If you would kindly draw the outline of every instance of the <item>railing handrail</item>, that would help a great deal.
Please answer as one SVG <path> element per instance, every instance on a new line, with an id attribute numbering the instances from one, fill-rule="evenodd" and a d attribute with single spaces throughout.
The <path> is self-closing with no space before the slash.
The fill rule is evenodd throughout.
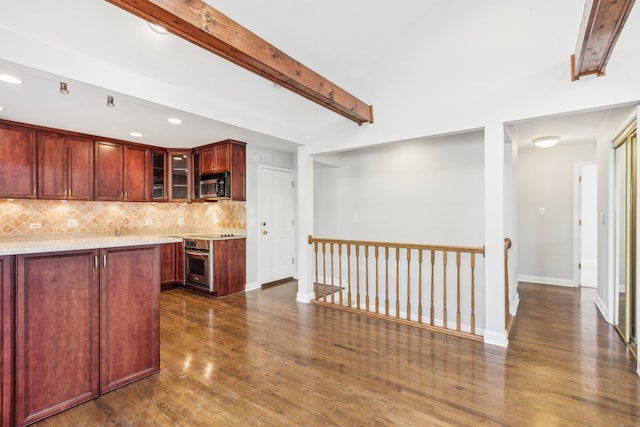
<path id="1" fill-rule="evenodd" d="M 484 247 L 463 246 L 443 245 L 430 245 L 406 243 L 380 242 L 376 241 L 349 240 L 345 239 L 315 238 L 310 235 L 308 237 L 308 243 L 324 243 L 347 244 L 367 246 L 374 246 L 405 249 L 428 250 L 456 252 L 478 253 L 484 255 Z"/>

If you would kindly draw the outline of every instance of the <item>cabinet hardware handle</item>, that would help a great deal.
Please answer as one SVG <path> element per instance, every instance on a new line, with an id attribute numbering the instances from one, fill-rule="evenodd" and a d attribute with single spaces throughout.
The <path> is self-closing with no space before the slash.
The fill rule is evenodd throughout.
<path id="1" fill-rule="evenodd" d="M 94 257 L 94 264 L 96 271 L 98 268 L 98 257 L 96 254 Z"/>
<path id="2" fill-rule="evenodd" d="M 72 194 L 72 190 L 70 189 L 68 189 L 68 195 L 70 198 Z"/>
<path id="3" fill-rule="evenodd" d="M 64 196 L 67 196 L 67 190 L 65 187 L 64 192 Z"/>
<path id="4" fill-rule="evenodd" d="M 33 189 L 33 194 L 36 195 L 37 194 L 36 190 L 36 186 L 34 186 Z"/>
<path id="5" fill-rule="evenodd" d="M 107 266 L 107 257 L 105 253 L 103 256 L 103 265 L 105 269 Z"/>

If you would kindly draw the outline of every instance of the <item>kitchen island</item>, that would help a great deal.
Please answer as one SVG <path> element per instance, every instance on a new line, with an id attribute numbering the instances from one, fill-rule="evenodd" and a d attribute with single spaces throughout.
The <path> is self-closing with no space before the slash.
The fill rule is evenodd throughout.
<path id="1" fill-rule="evenodd" d="M 30 424 L 114 389 L 159 371 L 159 330 L 160 244 L 178 242 L 181 238 L 153 236 L 124 236 L 120 237 L 91 237 L 87 238 L 0 242 L 0 318 L 2 322 L 1 404 L 2 402 L 2 426 Z"/>

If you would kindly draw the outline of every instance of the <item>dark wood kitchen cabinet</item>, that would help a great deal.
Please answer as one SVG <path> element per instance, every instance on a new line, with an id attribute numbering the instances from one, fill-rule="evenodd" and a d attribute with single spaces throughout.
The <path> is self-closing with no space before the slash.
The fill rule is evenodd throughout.
<path id="1" fill-rule="evenodd" d="M 159 313 L 160 277 L 160 260 L 159 245 L 103 249 L 100 291 L 101 302 L 100 365 L 100 392 L 104 393 L 159 371 L 160 367 Z"/>
<path id="2" fill-rule="evenodd" d="M 0 169 L 0 198 L 37 198 L 36 134 L 35 130 L 28 128 L 7 124 L 0 124 Z"/>
<path id="3" fill-rule="evenodd" d="M 184 284 L 184 250 L 183 243 L 179 243 L 169 243 L 161 245 L 161 288 L 164 289 L 172 288 L 177 284 Z"/>
<path id="4" fill-rule="evenodd" d="M 120 144 L 110 142 L 96 141 L 95 148 L 95 200 L 104 201 L 119 200 L 123 200 L 123 168 L 124 146 Z"/>
<path id="5" fill-rule="evenodd" d="M 23 255 L 17 255 L 15 323 L 16 327 L 15 362 L 15 422 L 20 426 L 32 423 L 121 386 L 159 371 L 159 291 L 160 271 L 158 245 Z"/>
<path id="6" fill-rule="evenodd" d="M 167 185 L 166 161 L 167 154 L 164 150 L 163 152 L 152 150 L 151 153 L 151 201 L 161 201 L 168 200 L 168 193 Z"/>
<path id="7" fill-rule="evenodd" d="M 16 320 L 16 421 L 19 426 L 29 424 L 97 396 L 99 392 L 99 274 L 96 265 L 97 250 L 75 252 L 21 255 L 17 256 Z"/>
<path id="8" fill-rule="evenodd" d="M 90 139 L 47 132 L 37 132 L 38 167 L 38 198 L 45 199 L 86 200 L 93 200 L 94 182 L 94 141 Z"/>
<path id="9" fill-rule="evenodd" d="M 199 157 L 199 175 L 204 175 L 219 172 L 229 171 L 231 175 L 231 199 L 242 201 L 246 200 L 246 143 L 232 140 L 226 140 L 206 146 L 197 148 L 194 152 Z"/>
<path id="10" fill-rule="evenodd" d="M 168 154 L 169 158 L 169 200 L 176 202 L 191 202 L 193 190 L 191 186 L 192 179 L 191 156 L 191 152 L 177 151 L 169 150 Z"/>
<path id="11" fill-rule="evenodd" d="M 13 257 L 9 256 L 0 256 L 0 263 L 0 355 L 1 359 L 0 366 L 0 426 L 10 426 L 13 407 L 13 333 L 13 315 L 14 311 L 13 296 Z"/>
<path id="12" fill-rule="evenodd" d="M 214 287 L 217 292 L 217 296 L 222 296 L 238 292 L 244 291 L 246 284 L 246 239 L 242 238 L 239 239 L 216 240 L 214 243 Z"/>
<path id="13" fill-rule="evenodd" d="M 97 141 L 95 151 L 95 200 L 108 200 L 149 201 L 150 173 L 150 156 L 147 148 L 109 142 Z"/>

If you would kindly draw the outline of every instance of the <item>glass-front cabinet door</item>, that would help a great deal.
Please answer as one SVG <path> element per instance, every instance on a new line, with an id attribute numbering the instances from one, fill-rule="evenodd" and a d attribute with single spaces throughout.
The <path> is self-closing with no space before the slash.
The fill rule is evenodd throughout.
<path id="1" fill-rule="evenodd" d="M 169 152 L 170 175 L 169 194 L 169 199 L 173 201 L 190 201 L 190 159 L 190 153 L 182 152 Z"/>
<path id="2" fill-rule="evenodd" d="M 166 187 L 166 152 L 160 152 L 152 151 L 152 201 L 168 200 L 168 195 Z"/>

